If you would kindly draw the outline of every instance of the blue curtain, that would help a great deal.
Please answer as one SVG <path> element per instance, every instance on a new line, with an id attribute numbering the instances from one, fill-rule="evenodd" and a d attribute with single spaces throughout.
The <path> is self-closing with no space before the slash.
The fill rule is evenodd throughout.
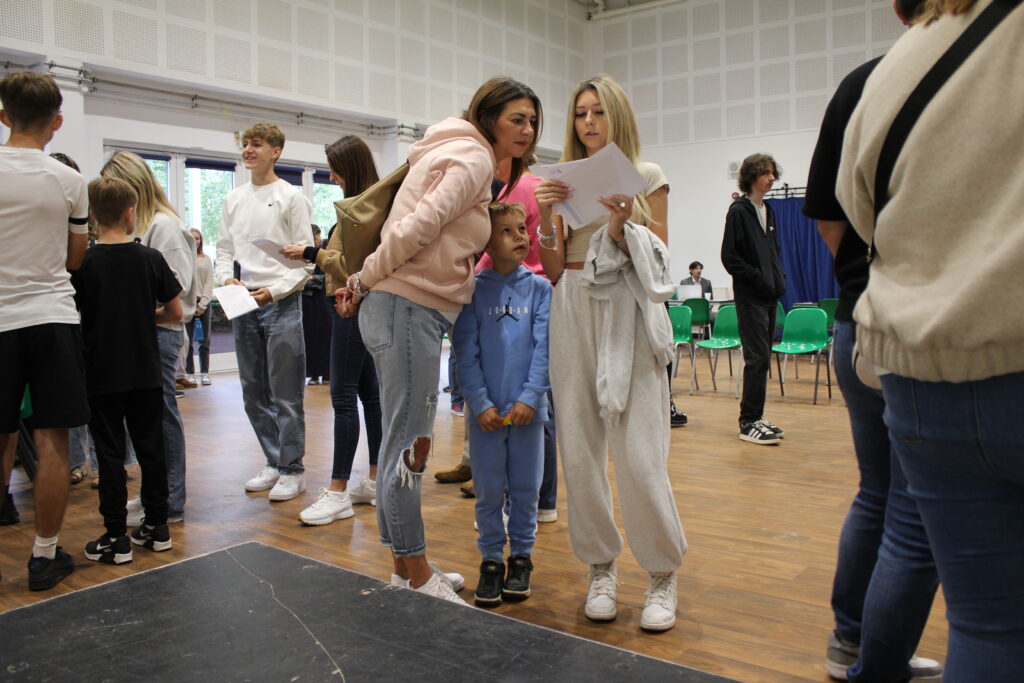
<path id="1" fill-rule="evenodd" d="M 781 300 L 787 312 L 796 302 L 816 302 L 824 298 L 838 298 L 838 285 L 835 279 L 833 258 L 819 235 L 815 221 L 804 216 L 802 212 L 804 197 L 783 199 L 767 199 L 777 218 L 777 235 L 782 265 L 787 276 L 787 289 Z"/>

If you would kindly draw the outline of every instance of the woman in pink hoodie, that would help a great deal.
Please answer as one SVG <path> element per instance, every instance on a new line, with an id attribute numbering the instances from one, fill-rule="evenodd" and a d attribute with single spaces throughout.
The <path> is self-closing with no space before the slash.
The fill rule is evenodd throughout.
<path id="1" fill-rule="evenodd" d="M 381 543 L 392 550 L 394 565 L 393 583 L 464 605 L 454 590 L 451 582 L 427 562 L 420 499 L 421 481 L 431 446 L 433 423 L 436 411 L 441 338 L 471 298 L 474 287 L 473 254 L 483 250 L 491 235 L 487 207 L 497 162 L 512 159 L 509 185 L 514 185 L 522 173 L 523 158 L 532 155 L 541 129 L 541 106 L 538 96 L 526 85 L 502 76 L 482 84 L 461 118 L 449 118 L 430 127 L 409 152 L 410 167 L 381 233 L 381 244 L 342 290 L 338 312 L 351 314 L 360 305 L 360 331 L 379 373 L 384 438 L 378 460 L 377 509 Z"/>

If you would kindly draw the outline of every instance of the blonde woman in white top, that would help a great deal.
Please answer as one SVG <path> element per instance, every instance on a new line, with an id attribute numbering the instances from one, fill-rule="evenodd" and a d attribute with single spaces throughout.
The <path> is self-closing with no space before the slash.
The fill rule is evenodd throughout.
<path id="1" fill-rule="evenodd" d="M 535 190 L 540 212 L 541 261 L 549 278 L 556 283 L 550 321 L 550 369 L 567 492 L 571 543 L 575 554 L 592 568 L 585 614 L 597 622 L 616 618 L 616 558 L 622 550 L 622 539 L 614 521 L 607 467 L 609 449 L 614 460 L 622 515 L 633 553 L 651 577 L 640 624 L 645 630 L 667 630 L 675 624 L 677 571 L 687 547 L 667 474 L 669 438 L 669 388 L 662 336 L 651 337 L 652 325 L 671 330 L 663 305 L 643 305 L 627 292 L 627 274 L 640 254 L 630 256 L 630 245 L 655 244 L 659 275 L 667 281 L 667 178 L 656 164 L 639 161 L 639 140 L 632 108 L 621 86 L 605 74 L 578 83 L 570 98 L 568 121 L 562 161 L 582 160 L 614 141 L 647 181 L 647 189 L 638 196 L 601 198 L 610 213 L 586 226 L 566 225 L 552 210 L 552 205 L 572 195 L 572 188 L 557 181 L 544 181 Z M 611 248 L 628 256 L 618 282 L 602 294 L 588 282 L 583 266 L 597 250 Z M 608 392 L 607 353 L 624 355 L 624 396 Z M 613 321 L 636 320 L 624 337 L 606 344 Z"/>
<path id="2" fill-rule="evenodd" d="M 214 279 L 212 261 L 203 251 L 203 239 L 201 233 L 195 229 L 190 229 L 197 248 L 196 269 L 196 305 L 194 317 L 186 326 L 188 337 L 188 346 L 185 367 L 187 379 L 195 383 L 195 371 L 193 353 L 193 344 L 195 333 L 195 320 L 200 320 L 203 333 L 203 338 L 199 345 L 200 383 L 205 386 L 212 384 L 209 374 L 210 337 L 212 312 L 210 306 Z"/>

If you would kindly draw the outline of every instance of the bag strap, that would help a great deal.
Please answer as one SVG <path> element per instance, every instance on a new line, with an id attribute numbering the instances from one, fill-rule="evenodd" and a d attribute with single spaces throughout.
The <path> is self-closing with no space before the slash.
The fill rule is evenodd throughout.
<path id="1" fill-rule="evenodd" d="M 953 43 L 926 74 L 909 96 L 893 121 L 882 146 L 877 165 L 874 188 L 874 214 L 876 225 L 879 214 L 889 201 L 888 187 L 897 160 L 911 131 L 926 107 L 937 93 L 976 49 L 1003 20 L 1008 15 L 1019 6 L 1022 0 L 994 0 Z M 876 255 L 874 235 L 868 249 L 868 262 Z"/>

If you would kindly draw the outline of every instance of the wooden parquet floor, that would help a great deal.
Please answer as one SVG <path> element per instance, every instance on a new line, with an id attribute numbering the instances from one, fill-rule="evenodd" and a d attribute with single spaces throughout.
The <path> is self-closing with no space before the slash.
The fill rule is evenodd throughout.
<path id="1" fill-rule="evenodd" d="M 777 380 L 769 380 L 766 416 L 787 430 L 783 445 L 767 447 L 743 443 L 736 437 L 737 402 L 724 358 L 719 368 L 719 390 L 713 392 L 706 360 L 698 359 L 701 392 L 689 397 L 686 361 L 673 385 L 691 423 L 672 432 L 670 476 L 690 547 L 679 580 L 679 618 L 675 629 L 656 636 L 639 631 L 646 577 L 627 548 L 619 559 L 619 618 L 610 624 L 591 624 L 583 614 L 586 568 L 571 554 L 564 500 L 559 500 L 559 521 L 539 527 L 532 597 L 523 603 L 502 605 L 496 612 L 576 635 L 744 681 L 826 681 L 822 656 L 832 622 L 829 601 L 839 529 L 856 489 L 857 473 L 846 413 L 837 387 L 830 402 L 822 383 L 820 404 L 812 406 L 813 366 L 801 362 L 799 381 L 790 363 L 786 398 L 780 398 Z M 27 591 L 25 563 L 33 537 L 30 484 L 17 469 L 13 481 L 22 524 L 0 528 L 0 612 L 251 540 L 258 541 L 386 580 L 391 570 L 389 555 L 378 545 L 374 508 L 359 505 L 353 518 L 322 527 L 301 527 L 296 516 L 330 480 L 332 417 L 328 386 L 306 387 L 307 492 L 293 501 L 270 504 L 264 494 L 245 493 L 241 485 L 264 464 L 242 406 L 237 375 L 215 374 L 213 386 L 190 390 L 179 403 L 187 426 L 188 500 L 186 522 L 171 527 L 174 549 L 157 555 L 137 548 L 132 564 L 116 567 L 91 563 L 82 556 L 83 545 L 102 531 L 95 492 L 83 483 L 73 488 L 60 543 L 77 558 L 77 571 L 56 589 L 40 594 Z M 459 494 L 457 486 L 437 484 L 428 474 L 422 493 L 430 558 L 465 575 L 470 588 L 475 585 L 479 563 L 473 526 L 473 503 Z M 463 421 L 450 414 L 446 394 L 439 407 L 431 472 L 456 464 L 461 450 Z M 918 651 L 925 656 L 944 659 L 947 628 L 940 594 Z M 360 444 L 353 479 L 366 473 L 365 441 Z M 138 491 L 138 472 L 133 472 L 129 492 Z"/>

